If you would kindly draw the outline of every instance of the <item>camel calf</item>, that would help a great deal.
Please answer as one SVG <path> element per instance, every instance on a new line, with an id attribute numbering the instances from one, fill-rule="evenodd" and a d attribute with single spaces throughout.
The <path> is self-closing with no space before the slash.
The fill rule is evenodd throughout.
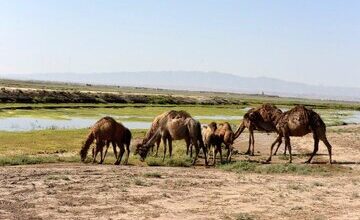
<path id="1" fill-rule="evenodd" d="M 217 125 L 215 122 L 211 122 L 210 124 L 203 126 L 202 132 L 203 140 L 205 146 L 208 152 L 208 160 L 210 156 L 211 147 L 213 147 L 213 163 L 215 166 L 216 160 L 216 156 L 217 152 L 219 152 L 221 161 L 222 163 L 222 157 L 221 142 L 220 138 L 216 135 Z"/>
<path id="2" fill-rule="evenodd" d="M 228 148 L 227 157 L 227 161 L 229 162 L 231 161 L 232 151 L 232 147 L 234 139 L 234 133 L 231 128 L 230 124 L 227 122 L 218 124 L 218 125 L 214 122 L 213 122 L 203 128 L 203 132 L 204 143 L 208 150 L 209 152 L 212 146 L 213 148 L 213 163 L 215 166 L 216 162 L 216 156 L 218 152 L 220 155 L 221 164 L 223 162 L 222 155 L 222 150 L 221 145 L 224 144 L 226 148 L 227 150 Z"/>
<path id="3" fill-rule="evenodd" d="M 231 159 L 233 148 L 232 146 L 235 139 L 235 136 L 229 123 L 227 123 L 229 122 L 219 123 L 215 134 L 216 135 L 219 140 L 220 138 L 221 143 L 225 144 L 226 149 L 228 149 L 227 154 L 227 161 L 231 163 Z"/>

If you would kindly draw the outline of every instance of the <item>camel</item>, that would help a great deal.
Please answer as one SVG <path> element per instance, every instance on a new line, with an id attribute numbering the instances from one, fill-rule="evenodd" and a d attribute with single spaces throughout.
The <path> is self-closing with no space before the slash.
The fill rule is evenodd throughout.
<path id="1" fill-rule="evenodd" d="M 153 136 L 159 128 L 160 124 L 164 124 L 170 118 L 180 117 L 185 118 L 191 117 L 187 112 L 183 111 L 176 111 L 172 110 L 163 113 L 154 118 L 150 128 L 147 132 L 141 143 L 138 143 L 136 146 L 137 149 L 146 144 Z M 161 139 L 162 138 L 158 138 L 155 143 L 157 144 L 155 156 L 158 156 L 158 150 L 160 145 Z M 186 142 L 187 150 L 186 154 L 188 155 L 191 142 Z M 166 154 L 166 143 L 164 143 L 164 158 Z M 150 147 L 153 153 L 154 144 Z M 191 155 L 190 155 L 192 158 L 192 148 L 191 151 Z M 136 151 L 135 154 L 137 153 Z"/>
<path id="2" fill-rule="evenodd" d="M 231 125 L 227 122 L 225 122 L 223 123 L 218 124 L 217 129 L 215 133 L 216 137 L 222 142 L 220 143 L 224 143 L 226 148 L 228 149 L 227 154 L 227 161 L 230 162 L 231 162 L 231 158 L 233 149 L 232 145 L 233 145 L 235 133 L 232 131 Z M 221 154 L 221 146 L 220 148 L 220 156 Z M 216 157 L 216 153 L 215 151 L 215 156 L 213 157 Z"/>
<path id="3" fill-rule="evenodd" d="M 288 149 L 290 157 L 289 163 L 293 162 L 292 161 L 292 156 L 291 151 L 290 136 L 294 136 L 301 137 L 309 133 L 313 133 L 314 144 L 314 148 L 313 152 L 311 156 L 305 163 L 310 163 L 312 159 L 318 150 L 319 140 L 321 140 L 326 146 L 328 150 L 329 156 L 329 163 L 332 164 L 332 147 L 328 141 L 326 135 L 326 126 L 319 114 L 318 114 L 312 110 L 307 108 L 302 105 L 298 105 L 290 110 L 282 114 L 281 117 L 276 120 L 276 127 L 278 136 L 271 146 L 269 159 L 268 157 L 267 162 L 271 162 L 272 153 L 274 145 L 280 141 L 284 136 L 285 142 L 285 150 Z"/>
<path id="4" fill-rule="evenodd" d="M 213 165 L 215 165 L 216 161 L 216 156 L 217 152 L 219 152 L 221 161 L 222 163 L 221 139 L 216 135 L 217 125 L 215 122 L 212 122 L 207 125 L 204 125 L 202 131 L 203 141 L 206 148 L 208 152 L 208 159 L 209 159 L 211 147 L 213 147 Z"/>
<path id="5" fill-rule="evenodd" d="M 100 152 L 101 159 L 100 164 L 104 162 L 105 156 L 103 158 L 103 148 L 107 143 L 107 147 L 112 141 L 114 147 L 115 145 L 120 148 L 120 150 L 118 157 L 116 151 L 114 151 L 116 159 L 115 165 L 119 165 L 123 156 L 125 152 L 125 148 L 126 146 L 127 156 L 124 163 L 127 164 L 128 162 L 130 150 L 130 144 L 132 136 L 130 130 L 125 127 L 120 123 L 116 122 L 114 118 L 108 117 L 103 117 L 93 125 L 91 129 L 85 142 L 80 151 L 81 160 L 85 161 L 89 147 L 96 139 L 96 146 L 94 149 L 93 163 L 95 163 L 97 154 Z M 107 149 L 105 153 L 106 155 Z"/>
<path id="6" fill-rule="evenodd" d="M 254 135 L 254 130 L 269 132 L 276 132 L 276 128 L 275 121 L 282 115 L 282 111 L 275 106 L 271 104 L 266 103 L 261 106 L 257 108 L 253 108 L 249 109 L 245 115 L 243 116 L 243 120 L 236 131 L 235 130 L 234 140 L 237 139 L 246 127 L 249 131 L 249 144 L 247 152 L 244 154 L 248 154 L 254 157 L 254 151 L 255 153 L 254 146 L 255 142 Z M 279 146 L 281 143 L 279 140 Z M 252 145 L 252 150 L 251 148 Z"/>
<path id="7" fill-rule="evenodd" d="M 199 122 L 191 117 L 187 112 L 181 111 L 176 111 L 172 110 L 172 111 L 166 113 L 166 116 L 162 118 L 159 122 L 159 127 L 150 139 L 144 144 L 139 144 L 136 146 L 136 150 L 135 154 L 139 154 L 143 161 L 146 157 L 150 148 L 160 139 L 162 139 L 164 144 L 164 153 L 163 160 L 165 159 L 167 144 L 168 142 L 169 148 L 169 152 L 171 158 L 172 156 L 172 140 L 185 140 L 188 151 L 190 144 L 194 145 L 196 153 L 192 163 L 194 165 L 197 159 L 201 148 L 203 150 L 205 158 L 205 164 L 207 164 L 206 150 L 202 139 L 201 130 L 201 126 Z"/>
<path id="8" fill-rule="evenodd" d="M 213 145 L 213 165 L 217 164 L 216 163 L 216 156 L 219 151 L 220 155 L 220 159 L 221 163 L 223 162 L 222 155 L 222 150 L 221 146 L 223 142 L 228 150 L 227 155 L 227 161 L 229 162 L 231 161 L 232 149 L 233 142 L 234 138 L 234 134 L 229 123 L 227 122 L 221 123 L 217 125 L 214 121 L 203 128 L 203 133 L 204 143 L 209 153 Z"/>

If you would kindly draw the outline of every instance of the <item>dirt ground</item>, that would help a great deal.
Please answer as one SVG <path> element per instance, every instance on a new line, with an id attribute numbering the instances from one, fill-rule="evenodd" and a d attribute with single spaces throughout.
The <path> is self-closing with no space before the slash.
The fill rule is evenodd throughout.
<path id="1" fill-rule="evenodd" d="M 328 138 L 333 147 L 334 160 L 340 165 L 353 167 L 352 173 L 338 173 L 331 175 L 313 175 L 236 173 L 223 171 L 215 168 L 205 168 L 201 165 L 189 168 L 152 167 L 73 164 L 51 164 L 5 167 L 0 167 L 0 219 L 7 219 L 360 219 L 360 125 L 333 128 L 328 134 Z M 255 133 L 257 155 L 251 159 L 262 160 L 268 156 L 270 143 L 276 136 Z M 293 138 L 292 143 L 295 155 L 311 152 L 313 148 L 312 137 L 309 135 L 303 138 Z M 244 152 L 247 147 L 247 134 L 241 136 L 235 145 L 237 150 Z M 326 147 L 321 143 L 319 155 L 315 161 L 325 163 L 328 159 Z M 306 157 L 295 156 L 294 163 L 304 162 Z M 286 160 L 280 160 L 275 155 L 273 163 L 286 163 Z M 247 159 L 242 154 L 234 159 Z"/>

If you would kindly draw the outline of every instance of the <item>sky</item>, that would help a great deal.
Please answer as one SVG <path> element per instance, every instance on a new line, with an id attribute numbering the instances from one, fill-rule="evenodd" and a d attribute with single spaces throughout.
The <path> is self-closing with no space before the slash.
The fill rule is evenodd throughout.
<path id="1" fill-rule="evenodd" d="M 213 0 L 157 0 L 97 0 L 0 0 L 0 74 L 33 73 L 57 73 L 68 72 L 87 73 L 100 72 L 184 70 L 189 71 L 215 71 L 251 77 L 269 77 L 318 85 L 360 87 L 360 1 L 356 0 L 339 1 L 335 0 L 251 0 L 245 1 Z"/>

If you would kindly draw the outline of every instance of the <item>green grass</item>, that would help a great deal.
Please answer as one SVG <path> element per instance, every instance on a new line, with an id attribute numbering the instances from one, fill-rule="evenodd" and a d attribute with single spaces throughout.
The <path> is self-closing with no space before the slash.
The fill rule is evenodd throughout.
<path id="1" fill-rule="evenodd" d="M 192 159 L 191 157 L 186 155 L 186 149 L 184 141 L 174 141 L 173 144 L 173 154 L 171 159 L 169 156 L 169 151 L 167 151 L 167 154 L 164 161 L 163 160 L 163 146 L 161 145 L 159 149 L 159 152 L 157 157 L 153 156 L 154 153 L 150 152 L 148 156 L 145 161 L 146 162 L 148 166 L 160 166 L 181 167 L 188 167 L 192 166 Z M 198 160 L 203 160 L 200 158 L 198 158 Z M 194 154 L 194 149 L 193 152 Z"/>
<path id="2" fill-rule="evenodd" d="M 16 155 L 14 156 L 0 156 L 0 166 L 13 165 L 21 165 L 38 164 L 49 163 L 70 162 L 80 162 L 80 158 L 77 156 L 68 156 L 48 155 Z"/>
<path id="3" fill-rule="evenodd" d="M 247 173 L 247 172 L 251 173 L 272 174 L 281 174 L 288 173 L 286 174 L 307 175 L 315 174 L 320 175 L 330 175 L 334 173 L 347 172 L 351 172 L 351 168 L 345 167 L 338 165 L 317 165 L 311 164 L 313 165 L 303 164 L 263 164 L 246 161 L 238 161 L 232 163 L 220 165 L 217 167 L 223 170 L 228 171 L 239 173 Z"/>
<path id="4" fill-rule="evenodd" d="M 185 155 L 181 156 L 175 156 L 172 158 L 167 158 L 163 161 L 164 160 L 160 157 L 148 157 L 146 160 L 146 164 L 147 162 L 148 166 L 160 166 L 179 167 L 190 167 L 192 164 L 192 159 L 189 157 Z"/>
<path id="5" fill-rule="evenodd" d="M 1 147 L 0 148 L 0 165 L 11 165 L 34 164 L 45 163 L 68 162 L 80 162 L 80 158 L 78 154 L 82 145 L 86 138 L 89 130 L 87 129 L 75 129 L 71 130 L 45 130 L 25 132 L 0 132 Z M 143 137 L 145 132 L 144 130 L 133 130 L 132 132 L 134 138 Z M 115 162 L 111 149 L 107 157 L 107 161 L 111 163 Z M 130 157 L 129 162 L 133 161 L 136 163 L 137 159 L 133 157 Z M 89 150 L 88 156 L 89 158 L 90 151 Z"/>
<path id="6" fill-rule="evenodd" d="M 122 120 L 131 121 L 152 121 L 155 116 L 172 109 L 175 110 L 184 110 L 195 116 L 213 116 L 217 115 L 232 116 L 240 116 L 245 113 L 244 106 L 230 105 L 205 106 L 201 105 L 164 105 L 160 106 L 154 105 L 141 105 L 137 106 L 127 105 L 111 105 L 111 108 L 104 107 L 104 105 L 100 105 L 96 106 L 79 108 L 72 108 L 70 105 L 69 108 L 59 108 L 55 109 L 37 108 L 27 110 L 21 109 L 4 109 L 0 111 L 0 117 L 33 117 L 59 119 L 67 119 L 71 117 L 99 118 L 104 115 L 125 116 L 130 117 Z"/>

